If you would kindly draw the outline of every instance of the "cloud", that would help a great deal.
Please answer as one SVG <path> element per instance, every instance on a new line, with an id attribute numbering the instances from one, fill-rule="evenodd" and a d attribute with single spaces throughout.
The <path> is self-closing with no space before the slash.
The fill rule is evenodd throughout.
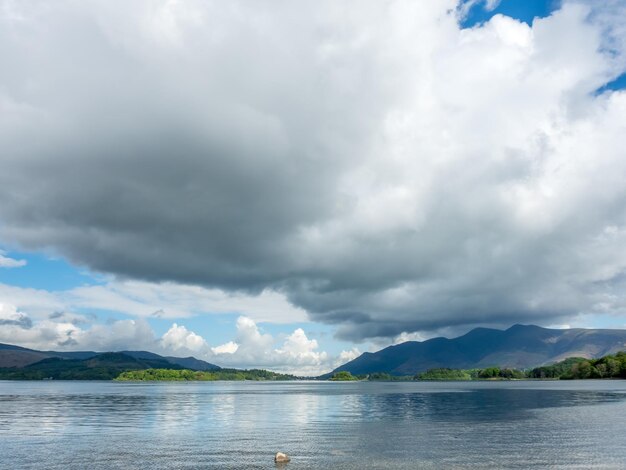
<path id="1" fill-rule="evenodd" d="M 22 267 L 27 264 L 27 260 L 19 260 L 11 258 L 6 256 L 4 251 L 0 250 L 0 268 L 11 268 Z"/>
<path id="2" fill-rule="evenodd" d="M 419 333 L 411 333 L 403 332 L 397 336 L 393 339 L 392 344 L 398 344 L 409 341 L 423 341 L 428 338 L 426 338 L 422 335 Z"/>
<path id="3" fill-rule="evenodd" d="M 501 2 L 501 0 L 462 0 L 458 6 L 458 13 L 461 18 L 465 18 L 468 14 L 471 9 L 477 6 L 481 6 L 487 11 L 493 11 Z"/>
<path id="4" fill-rule="evenodd" d="M 257 324 L 248 317 L 238 317 L 236 339 L 212 348 L 203 337 L 181 325 L 175 323 L 159 338 L 145 319 L 116 320 L 105 323 L 75 321 L 79 315 L 64 313 L 60 315 L 52 315 L 44 319 L 33 319 L 12 305 L 0 303 L 0 342 L 41 350 L 62 350 L 71 351 L 82 350 L 105 351 L 146 350 L 161 354 L 181 357 L 192 356 L 226 367 L 249 368 L 263 368 L 302 375 L 317 375 L 328 371 L 340 364 L 347 357 L 352 357 L 357 350 L 342 353 L 335 358 L 320 350 L 316 339 L 309 339 L 302 328 L 298 328 L 284 338 L 277 337 L 261 332 Z"/>
<path id="5" fill-rule="evenodd" d="M 211 349 L 212 353 L 216 355 L 223 354 L 235 354 L 239 347 L 239 345 L 233 341 L 230 341 L 226 343 L 212 348 Z"/>
<path id="6" fill-rule="evenodd" d="M 176 350 L 173 346 L 172 335 L 167 335 L 160 339 L 156 338 L 153 330 L 145 319 L 129 319 L 112 321 L 104 324 L 96 322 L 96 317 L 89 315 L 82 315 L 70 312 L 56 312 L 42 318 L 32 317 L 28 314 L 20 310 L 14 305 L 4 303 L 0 305 L 0 342 L 7 343 L 40 350 L 84 350 L 107 351 L 132 350 L 149 350 L 166 349 L 172 352 Z M 192 345 L 193 341 L 188 341 L 187 345 Z M 176 327 L 175 323 L 172 328 Z"/>
<path id="7" fill-rule="evenodd" d="M 56 321 L 62 321 L 71 323 L 75 325 L 84 325 L 92 323 L 97 320 L 97 316 L 93 314 L 79 314 L 71 312 L 65 311 L 57 311 L 48 315 L 48 319 Z"/>
<path id="8" fill-rule="evenodd" d="M 236 325 L 237 333 L 235 340 L 210 349 L 217 364 L 237 367 L 269 368 L 304 375 L 316 375 L 329 370 L 333 368 L 333 359 L 325 351 L 319 351 L 319 345 L 315 339 L 309 339 L 302 328 L 298 328 L 284 338 L 281 344 L 277 344 L 278 339 L 266 333 L 262 333 L 256 323 L 249 318 L 243 316 L 238 318 Z"/>
<path id="9" fill-rule="evenodd" d="M 6 326 L 8 325 L 17 326 L 24 329 L 28 329 L 32 327 L 32 322 L 30 318 L 26 315 L 24 313 L 18 312 L 15 306 L 3 304 L 0 304 L 0 326 Z"/>
<path id="10" fill-rule="evenodd" d="M 314 339 L 309 339 L 302 328 L 297 328 L 293 333 L 285 338 L 284 343 L 281 348 L 275 350 L 275 353 L 282 357 L 287 357 L 289 362 L 297 365 L 319 367 L 326 363 L 328 359 L 327 353 L 318 351 L 318 342 Z"/>
<path id="11" fill-rule="evenodd" d="M 96 271 L 114 274 L 123 287 L 84 288 L 53 299 L 62 305 L 114 305 L 141 317 L 159 311 L 174 318 L 194 309 L 167 303 L 173 296 L 142 286 L 139 300 L 127 294 L 133 281 L 179 291 L 177 285 L 202 286 L 201 297 L 219 291 L 221 306 L 242 296 L 246 310 L 258 293 L 273 292 L 293 307 L 282 319 L 297 315 L 336 325 L 339 337 L 356 340 L 480 324 L 507 325 L 514 322 L 564 323 L 579 313 L 625 315 L 626 227 L 625 91 L 595 93 L 626 70 L 626 10 L 621 2 L 564 2 L 561 9 L 529 26 L 498 14 L 478 28 L 460 29 L 454 0 L 363 2 L 358 10 L 346 2 L 287 3 L 251 2 L 102 2 L 12 3 L 10 14 L 0 16 L 0 45 L 5 71 L 0 79 L 0 140 L 0 239 L 27 250 L 49 250 Z M 234 356 L 246 357 L 257 340 L 264 352 L 270 340 L 243 323 Z"/>
<path id="12" fill-rule="evenodd" d="M 193 332 L 188 330 L 183 326 L 178 326 L 175 322 L 170 329 L 165 333 L 161 339 L 161 344 L 163 348 L 176 352 L 181 350 L 198 352 L 205 351 L 208 347 L 208 345 L 202 337 Z"/>
<path id="13" fill-rule="evenodd" d="M 348 351 L 341 351 L 334 364 L 334 368 L 338 367 L 351 361 L 355 359 L 361 355 L 361 353 L 358 348 L 355 347 Z"/>
<path id="14" fill-rule="evenodd" d="M 19 345 L 25 347 L 47 349 L 51 346 L 58 347 L 72 346 L 75 342 L 71 336 L 80 329 L 71 323 L 60 321 L 46 320 L 34 322 L 27 314 L 18 310 L 14 305 L 4 303 L 0 305 L 0 342 Z"/>
<path id="15" fill-rule="evenodd" d="M 223 314 L 244 314 L 257 321 L 277 323 L 306 322 L 308 319 L 304 310 L 291 304 L 282 293 L 267 289 L 262 291 L 248 294 L 241 292 L 227 292 L 220 289 L 208 289 L 202 287 L 171 283 L 155 283 L 126 280 L 110 280 L 102 284 L 82 286 L 60 291 L 49 291 L 42 289 L 23 288 L 0 283 L 0 298 L 37 317 L 44 317 L 50 314 L 60 316 L 81 309 L 87 311 L 101 310 L 112 311 L 139 317 L 154 317 L 170 319 L 177 319 L 200 315 Z"/>
<path id="16" fill-rule="evenodd" d="M 71 349 L 75 350 L 84 348 L 99 351 L 140 350 L 154 350 L 155 346 L 155 341 L 154 332 L 146 320 L 142 319 L 129 319 L 127 320 L 117 320 L 107 324 L 93 324 L 90 328 L 79 329 L 71 335 L 74 342 Z"/>

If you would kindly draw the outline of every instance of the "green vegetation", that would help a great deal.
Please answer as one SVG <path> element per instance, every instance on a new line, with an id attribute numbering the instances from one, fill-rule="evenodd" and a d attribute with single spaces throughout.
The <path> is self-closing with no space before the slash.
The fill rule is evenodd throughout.
<path id="1" fill-rule="evenodd" d="M 0 368 L 0 380 L 42 380 L 46 379 L 69 380 L 165 381 L 214 381 L 218 380 L 249 381 L 272 381 L 297 380 L 295 376 L 263 370 L 218 369 L 207 371 L 197 371 L 185 369 L 162 358 L 140 359 L 121 353 L 105 353 L 86 359 L 64 359 L 56 357 L 50 358 L 22 367 L 12 367 Z M 626 351 L 596 359 L 573 357 L 552 365 L 539 367 L 524 371 L 515 369 L 494 367 L 467 370 L 443 368 L 437 368 L 412 376 L 395 376 L 385 372 L 380 372 L 355 376 L 347 371 L 336 372 L 329 380 L 334 381 L 355 381 L 359 380 L 376 381 L 439 380 L 493 380 L 530 379 L 583 379 L 626 378 Z"/>
<path id="2" fill-rule="evenodd" d="M 614 355 L 609 355 L 596 359 L 588 359 L 577 357 L 570 358 L 552 365 L 539 367 L 525 371 L 514 369 L 494 367 L 466 370 L 441 368 L 431 369 L 414 377 L 415 380 L 485 380 L 530 379 L 592 379 L 615 378 L 626 378 L 626 352 L 620 352 Z"/>
<path id="3" fill-rule="evenodd" d="M 415 380 L 500 380 L 521 379 L 526 378 L 525 372 L 520 370 L 507 368 L 490 367 L 483 369 L 471 369 L 467 370 L 443 368 L 431 369 L 415 376 Z"/>
<path id="4" fill-rule="evenodd" d="M 544 366 L 532 369 L 528 374 L 528 377 L 533 378 L 577 379 L 626 378 L 626 350 L 613 355 L 608 355 L 598 359 L 570 358 L 550 366 Z"/>
<path id="5" fill-rule="evenodd" d="M 295 380 L 296 377 L 286 374 L 282 374 L 264 370 L 247 370 L 223 369 L 212 371 L 194 371 L 185 369 L 181 370 L 163 369 L 147 369 L 145 370 L 137 370 L 124 372 L 115 378 L 116 381 L 210 381 L 225 380 L 242 381 L 246 380 L 253 381 L 276 381 Z"/>
<path id="6" fill-rule="evenodd" d="M 122 353 L 106 353 L 87 359 L 76 359 L 48 358 L 33 364 L 20 368 L 13 367 L 9 368 L 0 368 L 0 379 L 15 380 L 41 380 L 45 379 L 68 380 L 112 380 L 124 371 L 138 369 L 145 369 L 150 367 L 166 365 L 174 369 L 182 367 L 160 360 L 140 360 Z"/>
<path id="7" fill-rule="evenodd" d="M 468 371 L 458 369 L 440 368 L 430 369 L 423 373 L 416 375 L 415 378 L 417 380 L 471 380 L 472 378 Z"/>
<path id="8" fill-rule="evenodd" d="M 558 379 L 567 374 L 575 364 L 579 363 L 586 360 L 585 358 L 577 357 L 573 357 L 551 365 L 538 367 L 533 369 L 529 372 L 529 376 L 533 378 L 539 378 Z"/>
<path id="9" fill-rule="evenodd" d="M 525 372 L 517 369 L 503 368 L 503 369 L 496 367 L 491 367 L 484 369 L 474 369 L 470 371 L 470 373 L 473 379 L 522 379 L 526 377 Z"/>
<path id="10" fill-rule="evenodd" d="M 334 374 L 329 380 L 334 381 L 356 381 L 361 379 L 358 377 L 353 376 L 350 372 L 346 371 L 339 371 Z"/>
<path id="11" fill-rule="evenodd" d="M 414 380 L 413 376 L 400 376 L 394 375 L 384 372 L 378 372 L 367 374 L 352 375 L 349 371 L 340 371 L 330 376 L 322 377 L 328 380 L 335 381 L 409 381 Z"/>
<path id="12" fill-rule="evenodd" d="M 357 375 L 357 377 L 361 379 L 365 379 L 369 381 L 410 381 L 414 379 L 413 376 L 397 376 L 382 372 L 375 372 L 377 373 L 372 373 L 368 375 Z"/>
<path id="13" fill-rule="evenodd" d="M 103 353 L 87 359 L 64 359 L 56 357 L 48 358 L 21 368 L 14 367 L 6 368 L 0 368 L 0 379 L 11 380 L 42 380 L 46 379 L 65 380 L 138 380 L 163 381 L 167 380 L 178 381 L 200 380 L 204 381 L 217 380 L 295 380 L 294 376 L 262 370 L 249 370 L 219 369 L 208 371 L 196 371 L 185 369 L 179 365 L 171 363 L 162 358 L 139 359 L 123 353 Z"/>

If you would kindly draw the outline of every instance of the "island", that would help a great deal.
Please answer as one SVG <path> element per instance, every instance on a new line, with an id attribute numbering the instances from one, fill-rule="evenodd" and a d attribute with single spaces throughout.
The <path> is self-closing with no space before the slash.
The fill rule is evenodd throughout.
<path id="1" fill-rule="evenodd" d="M 247 370 L 229 369 L 222 369 L 211 371 L 196 371 L 185 369 L 180 370 L 170 369 L 147 369 L 145 370 L 136 370 L 123 372 L 118 377 L 113 380 L 118 381 L 215 381 L 219 380 L 238 381 L 280 381 L 297 380 L 296 376 L 258 369 Z"/>

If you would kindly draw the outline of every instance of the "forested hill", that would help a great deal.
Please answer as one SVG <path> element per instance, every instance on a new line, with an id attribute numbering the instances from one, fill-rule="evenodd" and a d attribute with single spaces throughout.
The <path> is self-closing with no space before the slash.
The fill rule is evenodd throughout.
<path id="1" fill-rule="evenodd" d="M 165 367 L 179 369 L 183 367 L 168 362 L 162 359 L 137 359 L 122 353 L 103 353 L 87 359 L 65 359 L 57 357 L 50 357 L 24 367 L 0 368 L 0 379 L 25 380 L 59 379 L 64 380 L 110 380 L 115 378 L 125 371 L 134 370 L 139 370 L 154 367 Z"/>
<path id="2" fill-rule="evenodd" d="M 339 371 L 347 371 L 355 375 L 384 372 L 396 375 L 415 375 L 430 369 L 442 368 L 457 369 L 479 369 L 495 366 L 505 368 L 526 369 L 558 362 L 569 357 L 596 358 L 626 349 L 626 330 L 616 329 L 551 329 L 530 325 L 516 325 L 504 331 L 486 328 L 477 328 L 462 336 L 454 339 L 436 338 L 421 342 L 407 342 L 386 348 L 375 353 L 366 353 L 336 369 L 326 376 L 330 376 Z"/>
<path id="3" fill-rule="evenodd" d="M 42 379 L 46 378 L 63 379 L 100 379 L 107 380 L 115 378 L 125 371 L 151 369 L 189 369 L 197 371 L 209 371 L 220 370 L 219 366 L 192 357 L 180 358 L 160 355 L 145 351 L 131 351 L 98 353 L 90 351 L 64 352 L 46 351 L 39 351 L 0 343 L 0 379 Z"/>

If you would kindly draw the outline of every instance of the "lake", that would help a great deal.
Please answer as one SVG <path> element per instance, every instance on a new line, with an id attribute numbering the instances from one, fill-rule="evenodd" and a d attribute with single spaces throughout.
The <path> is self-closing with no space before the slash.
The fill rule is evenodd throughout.
<path id="1" fill-rule="evenodd" d="M 4 469 L 205 469 L 276 468 L 272 457 L 277 450 L 289 453 L 293 460 L 286 469 L 472 468 L 626 468 L 626 381 L 488 382 L 409 382 L 405 383 L 257 382 L 159 383 L 68 382 L 56 381 L 33 382 L 0 381 L 0 467 Z"/>

